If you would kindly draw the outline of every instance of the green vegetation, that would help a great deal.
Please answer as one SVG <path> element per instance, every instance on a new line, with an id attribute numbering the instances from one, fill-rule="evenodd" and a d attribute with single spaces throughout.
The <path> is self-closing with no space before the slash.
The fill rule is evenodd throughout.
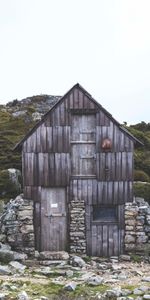
<path id="1" fill-rule="evenodd" d="M 138 182 L 134 182 L 134 195 L 137 197 L 141 197 L 143 198 L 150 203 L 150 183 L 144 184 L 146 183 Z"/>
<path id="2" fill-rule="evenodd" d="M 56 284 L 49 281 L 49 283 L 34 283 L 30 281 L 23 282 L 21 281 L 17 281 L 13 280 L 14 281 L 10 282 L 18 288 L 14 291 L 9 291 L 9 297 L 14 300 L 18 299 L 17 294 L 22 291 L 26 291 L 29 296 L 33 299 L 37 299 L 38 297 L 43 296 L 48 297 L 48 299 L 59 300 L 68 300 L 83 299 L 79 297 L 83 297 L 84 300 L 88 300 L 92 297 L 94 297 L 94 299 L 99 299 L 95 296 L 98 294 L 104 293 L 110 287 L 106 285 L 93 286 L 89 286 L 85 284 L 79 285 L 77 287 L 74 291 L 68 291 L 64 289 L 64 285 Z"/>

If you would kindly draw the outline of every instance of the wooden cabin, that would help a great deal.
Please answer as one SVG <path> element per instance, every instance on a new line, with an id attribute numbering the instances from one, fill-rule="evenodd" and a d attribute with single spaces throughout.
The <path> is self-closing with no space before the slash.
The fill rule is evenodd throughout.
<path id="1" fill-rule="evenodd" d="M 92 97 L 87 91 L 78 84 L 76 84 L 46 113 L 40 122 L 17 144 L 16 149 L 22 150 L 22 160 L 23 176 L 24 198 L 34 200 L 34 218 L 35 248 L 40 251 L 58 251 L 62 250 L 96 256 L 109 256 L 122 254 L 124 250 L 124 206 L 126 202 L 132 202 L 133 196 L 133 157 L 134 143 L 139 141 L 134 137 L 124 128 L 97 102 Z"/>

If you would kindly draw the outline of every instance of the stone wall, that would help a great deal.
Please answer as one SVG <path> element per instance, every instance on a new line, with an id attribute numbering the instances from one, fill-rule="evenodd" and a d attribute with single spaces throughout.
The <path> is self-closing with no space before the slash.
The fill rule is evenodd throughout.
<path id="1" fill-rule="evenodd" d="M 71 201 L 70 208 L 70 252 L 73 253 L 86 253 L 86 238 L 85 231 L 86 233 L 85 226 L 85 207 L 84 200 L 76 199 L 75 199 Z"/>
<path id="2" fill-rule="evenodd" d="M 4 211 L 0 219 L 1 228 L 0 231 L 0 242 L 7 243 L 11 246 L 13 250 L 21 251 L 26 253 L 30 255 L 34 253 L 34 237 L 33 214 L 33 202 L 25 199 L 21 195 L 12 200 L 5 206 Z M 150 208 L 149 204 L 140 198 L 136 198 L 133 203 L 126 203 L 125 208 L 125 253 L 135 253 L 150 254 Z M 70 216 L 70 232 L 69 230 L 70 240 L 69 242 L 70 246 L 70 253 L 86 254 L 86 237 L 85 214 L 85 205 L 84 200 L 77 199 L 73 199 L 70 204 L 69 212 Z"/>
<path id="3" fill-rule="evenodd" d="M 150 205 L 141 198 L 135 198 L 133 203 L 126 203 L 125 208 L 125 251 L 128 252 L 147 254 L 150 254 Z"/>
<path id="4" fill-rule="evenodd" d="M 23 199 L 22 195 L 18 195 L 15 200 L 10 200 L 10 202 L 4 207 L 4 211 L 1 217 L 1 227 L 0 242 L 4 242 L 9 244 L 12 248 L 13 249 L 18 251 L 22 251 L 30 255 L 34 253 L 34 237 L 33 216 L 33 202 L 29 200 Z"/>

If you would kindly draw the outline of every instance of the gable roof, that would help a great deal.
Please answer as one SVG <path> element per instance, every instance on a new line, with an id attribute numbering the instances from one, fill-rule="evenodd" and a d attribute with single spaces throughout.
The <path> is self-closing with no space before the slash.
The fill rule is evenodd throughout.
<path id="1" fill-rule="evenodd" d="M 57 107 L 75 88 L 77 88 L 82 92 L 93 102 L 106 114 L 109 119 L 119 127 L 121 131 L 122 131 L 129 136 L 129 138 L 138 143 L 142 145 L 143 145 L 143 143 L 135 137 L 112 116 L 107 110 L 90 95 L 79 83 L 77 83 L 63 96 L 53 105 L 47 113 L 43 115 L 42 119 L 38 122 L 33 127 L 15 146 L 13 149 L 14 150 L 21 150 L 22 145 L 27 139 L 44 121 L 47 115 Z"/>

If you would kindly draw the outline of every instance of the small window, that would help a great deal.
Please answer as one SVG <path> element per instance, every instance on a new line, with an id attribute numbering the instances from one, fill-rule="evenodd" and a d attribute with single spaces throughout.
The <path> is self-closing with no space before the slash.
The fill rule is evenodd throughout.
<path id="1" fill-rule="evenodd" d="M 117 222 L 117 208 L 115 207 L 98 206 L 97 206 L 93 206 L 93 221 L 106 222 Z"/>

